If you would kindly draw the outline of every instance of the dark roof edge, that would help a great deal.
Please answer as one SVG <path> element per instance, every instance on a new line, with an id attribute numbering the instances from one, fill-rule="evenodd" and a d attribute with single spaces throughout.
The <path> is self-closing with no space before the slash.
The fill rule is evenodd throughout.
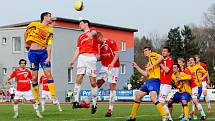
<path id="1" fill-rule="evenodd" d="M 93 23 L 92 21 L 91 25 L 97 27 L 103 27 L 110 28 L 114 29 L 127 31 L 132 32 L 136 32 L 139 30 L 135 29 L 127 28 L 123 27 L 119 27 L 115 26 L 102 24 L 97 23 Z M 0 26 L 0 28 L 4 28 L 19 27 L 26 26 L 31 22 L 32 22 L 34 21 L 29 21 L 29 22 L 25 22 L 21 23 L 8 25 L 4 26 Z M 58 17 L 56 17 L 56 21 L 70 22 L 75 23 L 79 23 L 79 20 L 70 19 Z M 38 21 L 40 20 L 35 20 Z"/>

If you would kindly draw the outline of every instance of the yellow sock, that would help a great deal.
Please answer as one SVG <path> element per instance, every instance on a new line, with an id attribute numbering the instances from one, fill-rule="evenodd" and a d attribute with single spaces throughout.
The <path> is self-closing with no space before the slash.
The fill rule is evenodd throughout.
<path id="1" fill-rule="evenodd" d="M 56 98 L 55 87 L 54 81 L 52 80 L 48 80 L 48 86 L 51 96 L 51 98 Z"/>
<path id="2" fill-rule="evenodd" d="M 188 119 L 189 113 L 189 108 L 187 104 L 184 104 L 183 107 L 184 113 L 184 117 Z"/>
<path id="3" fill-rule="evenodd" d="M 35 100 L 39 100 L 39 88 L 38 83 L 34 83 L 36 84 L 33 84 L 33 92 L 32 90 Z"/>
<path id="4" fill-rule="evenodd" d="M 137 114 L 140 103 L 141 102 L 135 102 L 132 107 L 132 110 L 130 116 L 131 118 L 135 118 Z"/>
<path id="5" fill-rule="evenodd" d="M 166 117 L 166 114 L 164 109 L 162 105 L 158 100 L 155 104 L 156 106 L 158 111 L 159 111 L 162 118 Z"/>
<path id="6" fill-rule="evenodd" d="M 182 114 L 184 114 L 184 107 L 182 107 L 181 110 Z"/>

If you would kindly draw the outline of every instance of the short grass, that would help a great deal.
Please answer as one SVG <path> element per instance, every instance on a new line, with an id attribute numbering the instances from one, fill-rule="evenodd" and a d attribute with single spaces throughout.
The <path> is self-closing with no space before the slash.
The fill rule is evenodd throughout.
<path id="1" fill-rule="evenodd" d="M 128 117 L 130 113 L 131 109 L 132 106 L 128 104 L 116 104 L 114 108 L 113 115 L 112 117 L 108 118 L 104 117 L 108 105 L 102 104 L 98 105 L 98 109 L 96 113 L 92 115 L 90 112 L 91 112 L 91 108 L 87 109 L 72 109 L 70 104 L 62 104 L 63 112 L 58 112 L 58 111 L 55 105 L 46 105 L 46 109 L 44 113 L 42 113 L 44 117 L 43 119 L 38 119 L 33 109 L 32 105 L 28 104 L 20 104 L 19 107 L 19 117 L 18 119 L 14 119 L 12 118 L 13 114 L 13 105 L 11 104 L 3 104 L 1 105 L 0 106 L 0 121 L 125 121 L 126 117 Z M 150 104 L 145 104 L 140 106 L 139 111 L 137 115 L 137 121 L 160 121 L 160 117 L 154 105 Z M 174 107 L 173 118 L 177 121 L 181 111 L 181 105 L 175 105 Z M 212 104 L 214 113 L 208 117 L 207 121 L 215 121 L 215 105 L 213 105 Z M 205 109 L 206 109 L 206 105 L 203 105 Z M 207 110 L 205 110 L 205 111 L 207 115 Z"/>

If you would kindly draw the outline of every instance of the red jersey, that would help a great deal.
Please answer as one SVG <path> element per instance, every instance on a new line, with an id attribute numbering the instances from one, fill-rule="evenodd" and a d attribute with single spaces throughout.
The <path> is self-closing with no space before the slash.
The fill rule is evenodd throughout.
<path id="1" fill-rule="evenodd" d="M 198 86 L 195 82 L 195 80 L 193 76 L 188 68 L 186 68 L 182 71 L 185 73 L 191 75 L 191 78 L 193 79 L 189 80 L 190 87 L 193 88 L 197 86 Z"/>
<path id="2" fill-rule="evenodd" d="M 10 79 L 15 77 L 17 82 L 17 91 L 29 91 L 31 88 L 30 80 L 32 79 L 32 75 L 30 71 L 27 69 L 23 69 L 19 68 L 15 70 L 14 70 L 10 76 Z"/>
<path id="3" fill-rule="evenodd" d="M 200 66 L 202 66 L 207 72 L 208 70 L 208 69 L 206 65 L 206 64 L 200 62 Z M 205 82 L 207 77 L 203 79 L 202 82 Z M 204 74 L 205 73 L 202 73 L 202 77 Z"/>
<path id="4" fill-rule="evenodd" d="M 48 91 L 49 91 L 48 85 L 48 81 L 46 76 L 44 75 L 43 74 L 40 78 L 40 84 L 44 85 L 43 86 L 43 90 Z"/>
<path id="5" fill-rule="evenodd" d="M 85 32 L 80 35 L 79 35 L 77 43 L 77 47 L 79 47 L 79 52 L 80 54 L 84 53 L 97 54 L 98 54 L 99 49 L 98 46 L 97 35 L 94 35 L 92 39 L 89 39 L 88 35 L 87 34 L 93 30 L 95 30 L 95 28 L 91 28 L 89 31 Z"/>
<path id="6" fill-rule="evenodd" d="M 161 68 L 160 73 L 160 78 L 161 84 L 166 84 L 171 85 L 172 83 L 172 76 L 173 70 L 172 69 L 174 62 L 172 58 L 171 57 L 167 57 L 163 60 L 162 64 L 170 69 L 168 73 L 166 73 L 161 67 L 160 70 Z"/>
<path id="7" fill-rule="evenodd" d="M 101 60 L 101 64 L 106 67 L 108 67 L 109 63 L 110 65 L 113 60 L 115 55 L 115 53 L 113 52 L 119 51 L 119 50 L 115 41 L 110 39 L 108 39 L 101 45 L 100 50 Z M 120 65 L 119 58 L 114 65 L 114 67 L 120 67 Z"/>

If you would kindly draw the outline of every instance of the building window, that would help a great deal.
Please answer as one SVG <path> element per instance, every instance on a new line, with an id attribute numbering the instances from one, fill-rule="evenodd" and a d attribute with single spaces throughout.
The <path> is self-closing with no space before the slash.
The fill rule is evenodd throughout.
<path id="1" fill-rule="evenodd" d="M 7 42 L 7 38 L 6 37 L 2 37 L 2 45 L 5 45 Z"/>
<path id="2" fill-rule="evenodd" d="M 125 74 L 126 66 L 125 64 L 121 64 L 120 68 L 120 72 L 121 74 Z"/>
<path id="3" fill-rule="evenodd" d="M 73 83 L 73 77 L 72 79 L 73 75 L 73 69 L 72 68 L 68 68 L 68 83 Z"/>
<path id="4" fill-rule="evenodd" d="M 3 68 L 3 74 L 6 75 L 7 75 L 7 68 Z"/>
<path id="5" fill-rule="evenodd" d="M 121 41 L 121 51 L 126 51 L 126 42 L 125 41 Z"/>
<path id="6" fill-rule="evenodd" d="M 21 37 L 12 37 L 13 47 L 13 52 L 16 53 L 20 53 L 21 51 Z"/>

